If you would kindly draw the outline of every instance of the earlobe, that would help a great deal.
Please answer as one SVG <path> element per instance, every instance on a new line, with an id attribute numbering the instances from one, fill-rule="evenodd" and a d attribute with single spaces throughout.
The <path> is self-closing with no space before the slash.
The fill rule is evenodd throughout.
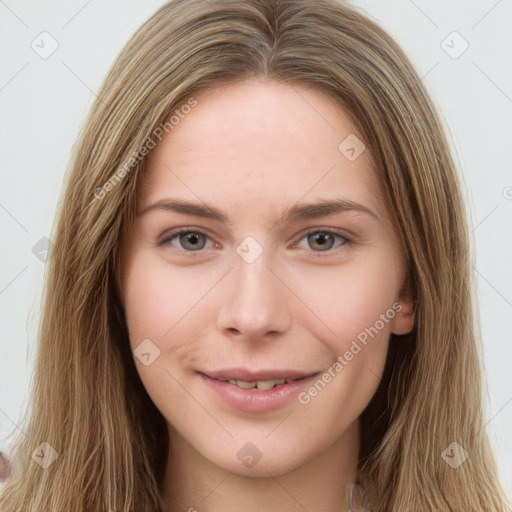
<path id="1" fill-rule="evenodd" d="M 397 306 L 396 309 L 397 313 L 394 319 L 391 332 L 396 335 L 402 335 L 410 333 L 413 330 L 415 322 L 414 305 L 409 279 L 406 280 L 399 292 L 399 296 L 396 301 Z"/>

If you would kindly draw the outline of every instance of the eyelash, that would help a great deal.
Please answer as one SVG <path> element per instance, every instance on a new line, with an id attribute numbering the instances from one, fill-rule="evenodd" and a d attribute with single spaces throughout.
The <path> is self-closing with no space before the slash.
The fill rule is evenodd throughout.
<path id="1" fill-rule="evenodd" d="M 297 243 L 298 243 L 308 236 L 317 233 L 328 234 L 342 238 L 344 240 L 337 248 L 324 251 L 312 251 L 315 255 L 315 257 L 327 257 L 332 256 L 337 253 L 346 245 L 352 242 L 349 238 L 337 231 L 329 228 L 324 228 L 318 229 L 311 230 L 303 234 Z M 185 233 L 189 233 L 200 234 L 210 238 L 207 234 L 200 230 L 185 227 L 183 228 L 178 228 L 170 232 L 162 239 L 158 243 L 159 247 L 169 243 L 178 236 Z M 194 251 L 183 249 L 177 249 L 188 257 L 195 257 L 201 254 L 205 249 Z"/>

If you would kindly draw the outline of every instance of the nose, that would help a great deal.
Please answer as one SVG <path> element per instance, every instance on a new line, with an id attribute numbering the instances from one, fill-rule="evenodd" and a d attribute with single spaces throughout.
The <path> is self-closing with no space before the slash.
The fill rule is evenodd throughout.
<path id="1" fill-rule="evenodd" d="M 273 339 L 286 332 L 292 323 L 292 316 L 293 300 L 291 292 L 283 282 L 285 278 L 277 268 L 276 261 L 264 249 L 262 254 L 250 263 L 236 253 L 234 259 L 234 268 L 230 271 L 224 284 L 222 303 L 218 315 L 218 328 L 223 334 L 243 340 L 261 341 L 267 339 Z"/>

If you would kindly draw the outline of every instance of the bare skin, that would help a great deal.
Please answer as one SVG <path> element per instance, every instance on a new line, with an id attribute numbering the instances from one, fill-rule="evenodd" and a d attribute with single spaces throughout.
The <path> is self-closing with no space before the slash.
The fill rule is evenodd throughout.
<path id="1" fill-rule="evenodd" d="M 0 452 L 0 482 L 5 482 L 12 478 L 14 472 L 13 467 L 9 459 L 6 454 Z"/>
<path id="2" fill-rule="evenodd" d="M 233 512 L 304 512 L 338 512 L 346 509 L 346 492 L 355 477 L 359 447 L 359 417 L 375 393 L 384 368 L 390 333 L 405 334 L 413 328 L 412 306 L 405 280 L 405 264 L 366 150 L 352 162 L 337 146 L 357 130 L 337 104 L 320 92 L 303 87 L 253 81 L 234 84 L 196 95 L 198 105 L 153 149 L 139 194 L 139 212 L 167 198 L 211 204 L 227 214 L 225 221 L 155 207 L 138 216 L 130 239 L 124 242 L 121 287 L 132 351 L 146 338 L 160 350 L 159 356 L 147 366 L 135 357 L 139 375 L 153 402 L 167 420 L 171 447 L 161 498 L 164 511 Z M 331 373 L 326 386 L 316 393 L 303 388 L 302 402 L 296 398 L 275 410 L 255 413 L 237 409 L 216 394 L 201 373 L 236 367 L 281 371 L 291 369 L 306 375 Z M 360 203 L 364 209 L 348 209 L 311 218 L 280 220 L 285 209 L 313 202 L 340 199 Z M 354 355 L 353 342 L 372 325 L 378 330 Z M 190 230 L 188 235 L 170 233 L 181 226 Z M 244 255 L 257 256 L 249 264 Z M 343 370 L 332 370 L 337 360 Z M 254 465 L 246 461 L 260 457 Z"/>

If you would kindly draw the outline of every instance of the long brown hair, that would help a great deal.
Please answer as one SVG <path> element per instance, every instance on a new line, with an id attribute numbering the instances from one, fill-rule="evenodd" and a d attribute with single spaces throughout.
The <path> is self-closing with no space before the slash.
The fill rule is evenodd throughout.
<path id="1" fill-rule="evenodd" d="M 159 9 L 132 37 L 113 64 L 75 144 L 52 236 L 55 247 L 46 269 L 43 307 L 29 408 L 23 424 L 24 435 L 15 439 L 11 451 L 16 469 L 15 477 L 6 484 L 0 497 L 1 511 L 159 511 L 159 495 L 168 449 L 166 422 L 149 398 L 136 372 L 118 291 L 119 247 L 133 220 L 137 188 L 161 126 L 170 129 L 172 115 L 202 90 L 253 77 L 312 86 L 336 99 L 363 134 L 404 250 L 415 307 L 415 328 L 409 335 L 391 338 L 385 373 L 379 389 L 361 417 L 361 446 L 357 480 L 370 492 L 372 512 L 478 511 L 505 512 L 506 502 L 484 427 L 482 357 L 471 270 L 472 256 L 461 186 L 440 120 L 418 75 L 401 49 L 380 27 L 342 0 L 173 0 Z M 45 469 L 31 457 L 36 449 L 52 455 L 49 445 L 59 457 Z M 456 468 L 447 463 L 444 453 L 463 448 L 469 457 Z"/>

